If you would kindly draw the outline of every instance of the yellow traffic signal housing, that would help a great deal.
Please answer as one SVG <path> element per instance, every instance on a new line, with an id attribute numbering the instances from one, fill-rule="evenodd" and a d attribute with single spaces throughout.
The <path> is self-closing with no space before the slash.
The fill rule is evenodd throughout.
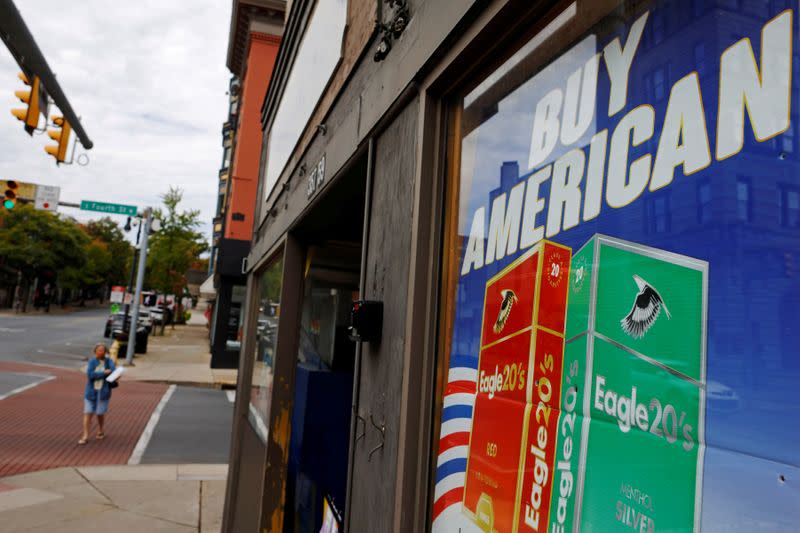
<path id="1" fill-rule="evenodd" d="M 27 104 L 27 108 L 16 108 L 11 110 L 12 115 L 25 124 L 25 130 L 31 135 L 38 125 L 40 109 L 40 81 L 38 76 L 34 76 L 32 85 L 24 73 L 20 73 L 18 77 L 31 89 L 26 91 L 25 90 L 15 91 L 15 95 L 23 102 Z"/>
<path id="2" fill-rule="evenodd" d="M 57 129 L 48 129 L 48 136 L 57 142 L 57 145 L 49 145 L 44 147 L 45 151 L 56 159 L 57 165 L 65 161 L 68 148 L 69 140 L 71 129 L 69 122 L 62 116 L 52 116 L 52 120 Z"/>

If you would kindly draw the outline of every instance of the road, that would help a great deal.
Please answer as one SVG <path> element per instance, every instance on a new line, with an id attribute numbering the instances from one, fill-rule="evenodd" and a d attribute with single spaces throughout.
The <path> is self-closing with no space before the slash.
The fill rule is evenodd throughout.
<path id="1" fill-rule="evenodd" d="M 0 315 L 0 459 L 0 476 L 58 467 L 88 464 L 126 464 L 133 458 L 136 463 L 227 463 L 233 406 L 231 394 L 220 390 L 148 383 L 124 382 L 113 394 L 107 419 L 107 438 L 102 441 L 91 440 L 87 446 L 78 447 L 84 378 L 82 368 L 95 343 L 103 340 L 102 333 L 107 312 L 103 310 L 87 310 L 69 314 Z"/>
<path id="2" fill-rule="evenodd" d="M 108 309 L 91 309 L 67 314 L 50 314 L 34 313 L 14 315 L 0 315 L 0 361 L 13 361 L 52 365 L 67 368 L 81 368 L 96 342 L 107 341 L 103 337 L 103 330 L 108 313 Z"/>

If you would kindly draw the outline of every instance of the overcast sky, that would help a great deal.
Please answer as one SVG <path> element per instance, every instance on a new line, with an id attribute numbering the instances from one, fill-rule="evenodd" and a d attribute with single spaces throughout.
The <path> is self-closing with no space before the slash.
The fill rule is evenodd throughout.
<path id="1" fill-rule="evenodd" d="M 110 2 L 106 0 L 83 0 L 74 3 L 61 0 L 15 0 L 17 6 L 95 147 L 88 151 L 89 166 L 59 166 L 42 148 L 51 141 L 45 134 L 29 137 L 9 110 L 21 104 L 12 93 L 24 87 L 17 77 L 19 69 L 5 46 L 0 47 L 0 178 L 61 186 L 61 200 L 75 202 L 85 199 L 144 206 L 160 204 L 160 197 L 172 184 L 184 190 L 184 206 L 202 210 L 203 231 L 210 240 L 211 222 L 215 210 L 218 173 L 222 156 L 221 125 L 226 118 L 229 72 L 225 66 L 231 3 L 226 0 L 138 0 L 134 2 Z M 83 221 L 103 216 L 62 207 L 62 211 Z"/>

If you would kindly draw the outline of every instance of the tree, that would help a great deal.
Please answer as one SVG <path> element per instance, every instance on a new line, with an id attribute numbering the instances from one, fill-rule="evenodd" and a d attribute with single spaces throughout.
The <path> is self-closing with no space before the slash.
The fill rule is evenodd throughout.
<path id="1" fill-rule="evenodd" d="M 102 282 L 108 286 L 119 285 L 127 285 L 129 281 L 129 276 L 133 250 L 131 245 L 126 239 L 118 224 L 109 217 L 88 222 L 85 227 L 86 231 L 96 244 L 104 244 L 108 254 L 108 264 L 104 271 Z"/>
<path id="2" fill-rule="evenodd" d="M 88 261 L 86 247 L 92 240 L 83 232 L 75 221 L 61 218 L 51 212 L 35 210 L 32 206 L 22 204 L 13 209 L 0 212 L 0 260 L 5 266 L 15 269 L 20 275 L 22 285 L 26 293 L 34 279 L 46 275 L 63 277 L 67 285 L 75 281 L 76 288 L 80 288 L 79 273 Z"/>
<path id="3" fill-rule="evenodd" d="M 151 234 L 147 262 L 147 285 L 161 293 L 175 295 L 177 299 L 176 314 L 182 313 L 180 298 L 186 286 L 185 273 L 190 267 L 208 247 L 206 240 L 198 230 L 200 223 L 200 210 L 179 211 L 178 206 L 182 200 L 183 192 L 180 188 L 171 187 L 162 197 L 164 208 L 154 210 L 153 216 L 161 221 L 160 230 Z"/>

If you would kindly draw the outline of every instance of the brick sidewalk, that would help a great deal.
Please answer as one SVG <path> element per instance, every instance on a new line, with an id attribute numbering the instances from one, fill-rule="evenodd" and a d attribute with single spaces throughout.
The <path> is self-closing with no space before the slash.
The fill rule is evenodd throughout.
<path id="1" fill-rule="evenodd" d="M 114 391 L 106 421 L 106 438 L 102 441 L 91 440 L 86 446 L 76 445 L 81 432 L 82 400 L 86 378 L 84 373 L 56 367 L 7 362 L 0 362 L 0 372 L 48 374 L 56 378 L 0 401 L 0 477 L 66 466 L 126 464 L 155 407 L 167 389 L 166 385 L 125 381 L 124 375 L 120 387 Z"/>

